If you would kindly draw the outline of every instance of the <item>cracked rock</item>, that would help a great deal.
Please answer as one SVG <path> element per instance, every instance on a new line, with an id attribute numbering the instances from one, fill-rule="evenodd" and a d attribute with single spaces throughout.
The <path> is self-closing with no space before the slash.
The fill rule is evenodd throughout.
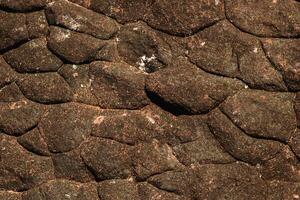
<path id="1" fill-rule="evenodd" d="M 29 130 L 37 125 L 44 110 L 41 106 L 35 103 L 23 99 L 15 102 L 4 103 L 0 103 L 0 129 L 6 133 L 10 135 L 13 135 L 18 136 L 23 134 Z"/>
<path id="2" fill-rule="evenodd" d="M 157 141 L 158 140 L 154 140 L 150 143 L 141 143 L 136 146 L 133 155 L 133 162 L 134 170 L 139 180 L 144 180 L 153 175 L 161 173 L 168 171 L 182 168 L 182 164 L 180 163 L 179 162 L 175 156 L 171 147 L 166 144 L 162 144 Z"/>
<path id="3" fill-rule="evenodd" d="M 300 32 L 300 17 L 299 13 L 300 9 L 300 3 L 294 0 L 281 1 L 279 0 L 268 1 L 270 0 L 263 0 L 259 1 L 251 0 L 242 0 L 238 2 L 232 0 L 228 0 L 225 5 L 226 9 L 227 16 L 232 23 L 236 25 L 240 29 L 258 36 L 273 37 L 292 37 L 299 36 Z"/>
<path id="4" fill-rule="evenodd" d="M 39 127 L 41 132 L 44 137 L 50 151 L 55 153 L 56 152 L 66 152 L 78 147 L 89 135 L 91 131 L 92 122 L 97 114 L 98 110 L 93 109 L 88 106 L 74 103 L 69 103 L 65 104 L 51 105 L 42 118 Z"/>
<path id="5" fill-rule="evenodd" d="M 115 179 L 128 178 L 131 176 L 131 146 L 117 142 L 112 140 L 96 138 L 92 138 L 83 144 L 81 152 L 81 155 L 85 163 L 92 172 L 97 180 Z"/>
<path id="6" fill-rule="evenodd" d="M 48 50 L 47 46 L 47 42 L 46 38 L 38 38 L 40 39 L 35 39 L 28 42 L 19 47 L 8 52 L 4 54 L 4 58 L 8 64 L 14 68 L 17 71 L 21 73 L 32 72 L 45 72 L 54 71 L 58 70 L 61 65 L 62 65 L 62 61 Z"/>
<path id="7" fill-rule="evenodd" d="M 223 9 L 223 1 L 207 0 L 183 0 L 179 2 L 163 0 L 155 1 L 151 7 L 151 11 L 145 18 L 149 25 L 156 29 L 161 30 L 167 33 L 181 36 L 190 35 L 197 31 L 202 29 L 213 24 L 217 21 L 224 18 Z"/>
<path id="8" fill-rule="evenodd" d="M 121 180 L 115 179 L 117 180 L 111 179 L 113 180 L 106 180 L 102 182 L 99 183 L 98 189 L 99 197 L 104 200 L 140 200 L 138 190 L 136 185 L 133 181 L 127 180 Z"/>
<path id="9" fill-rule="evenodd" d="M 152 98 L 152 101 L 165 102 L 163 106 L 172 111 L 173 110 L 179 114 L 189 113 L 193 114 L 206 113 L 215 107 L 224 100 L 238 91 L 245 88 L 245 85 L 240 81 L 228 78 L 220 77 L 206 73 L 198 69 L 194 66 L 185 62 L 181 62 L 174 66 L 167 68 L 156 73 L 154 73 L 147 77 L 146 84 L 146 88 Z"/>
<path id="10" fill-rule="evenodd" d="M 98 62 L 94 62 L 90 64 L 90 70 L 89 74 L 92 81 L 92 89 L 95 96 L 97 97 L 99 105 L 102 108 L 137 109 L 149 104 L 149 101 L 144 90 L 145 80 L 144 75 L 136 69 L 128 64 L 122 63 Z"/>
<path id="11" fill-rule="evenodd" d="M 233 121 L 235 125 L 239 127 L 251 136 L 256 137 L 275 139 L 287 142 L 296 128 L 296 118 L 293 106 L 294 95 L 287 93 L 278 93 L 268 92 L 257 90 L 244 90 L 233 96 L 228 98 L 223 104 L 222 102 L 220 109 Z"/>
<path id="12" fill-rule="evenodd" d="M 66 60 L 72 63 L 78 64 L 86 62 L 93 60 L 98 51 L 103 45 L 102 41 L 91 36 L 81 33 L 79 33 L 62 28 L 53 26 L 50 26 L 50 35 L 48 38 L 48 47 L 56 54 L 61 58 Z"/>
<path id="13" fill-rule="evenodd" d="M 70 101 L 72 94 L 69 86 L 63 78 L 58 74 L 54 72 L 48 72 L 50 73 L 28 74 L 24 75 L 19 79 L 17 83 L 25 97 L 33 101 L 41 103 L 61 103 Z"/>
<path id="14" fill-rule="evenodd" d="M 116 22 L 110 18 L 106 16 L 96 13 L 83 7 L 81 7 L 75 4 L 65 0 L 60 0 L 50 4 L 49 4 L 46 10 L 47 18 L 50 24 L 62 26 L 71 30 L 85 33 L 91 35 L 100 39 L 108 39 L 112 37 L 118 30 L 118 26 Z"/>
<path id="15" fill-rule="evenodd" d="M 0 154 L 1 159 L 0 162 L 0 189 L 17 191 L 21 191 L 29 189 L 53 178 L 53 168 L 51 158 L 39 156 L 27 151 L 18 144 L 15 138 L 1 134 L 0 139 L 0 147 L 1 145 Z"/>

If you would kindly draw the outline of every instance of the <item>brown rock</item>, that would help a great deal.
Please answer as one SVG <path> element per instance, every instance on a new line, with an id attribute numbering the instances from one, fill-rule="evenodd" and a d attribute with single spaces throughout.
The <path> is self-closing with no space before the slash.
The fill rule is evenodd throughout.
<path id="1" fill-rule="evenodd" d="M 167 63 L 171 63 L 171 50 L 167 43 L 160 37 L 158 33 L 149 28 L 145 23 L 138 22 L 138 23 L 129 24 L 122 27 L 120 31 L 117 36 L 119 41 L 117 42 L 119 55 L 125 62 L 138 68 L 143 71 L 148 73 L 153 72 L 165 67 Z"/>
<path id="2" fill-rule="evenodd" d="M 257 88 L 267 90 L 278 90 L 283 91 L 287 90 L 281 74 L 275 69 L 266 57 L 265 53 L 261 47 L 260 41 L 253 37 L 236 29 L 233 25 L 226 21 L 221 21 L 215 25 L 204 30 L 192 36 L 185 39 L 187 44 L 187 55 L 191 61 L 197 65 L 200 68 L 210 73 L 234 78 L 238 78 L 242 80 L 252 88 Z"/>
<path id="3" fill-rule="evenodd" d="M 97 99 L 95 95 L 92 92 L 91 86 L 92 80 L 89 76 L 89 65 L 74 65 L 66 64 L 61 67 L 58 72 L 66 81 L 70 87 L 72 91 L 73 95 L 73 101 L 92 105 L 98 105 Z"/>
<path id="4" fill-rule="evenodd" d="M 220 20 L 224 18 L 223 1 L 205 0 L 182 0 L 179 2 L 163 0 L 157 0 L 151 7 L 151 12 L 145 17 L 148 24 L 156 29 L 161 30 L 169 34 L 177 35 L 182 36 L 190 35 L 206 27 L 211 25 Z"/>
<path id="5" fill-rule="evenodd" d="M 141 199 L 150 200 L 154 199 L 159 200 L 186 200 L 189 198 L 184 198 L 184 197 L 173 193 L 162 190 L 161 190 L 146 182 L 141 182 L 143 183 L 139 183 L 138 187 L 139 189 L 139 193 L 141 197 Z"/>
<path id="6" fill-rule="evenodd" d="M 90 63 L 90 77 L 92 80 L 92 88 L 93 92 L 97 98 L 101 108 L 118 108 L 135 109 L 140 108 L 148 104 L 149 101 L 144 90 L 144 75 L 136 69 L 128 64 L 122 63 L 96 62 Z"/>
<path id="7" fill-rule="evenodd" d="M 17 71 L 21 73 L 30 72 L 43 72 L 56 71 L 62 65 L 62 61 L 49 51 L 47 47 L 47 42 L 46 38 L 40 38 L 32 40 L 25 44 L 4 54 L 4 58 L 8 64 L 14 68 Z"/>
<path id="8" fill-rule="evenodd" d="M 153 175 L 161 173 L 168 171 L 182 168 L 183 166 L 177 159 L 174 154 L 172 148 L 166 144 L 159 143 L 157 140 L 154 140 L 150 143 L 141 143 L 136 146 L 135 147 L 133 155 L 133 164 L 136 175 L 138 180 L 144 180 Z"/>
<path id="9" fill-rule="evenodd" d="M 3 58 L 4 57 L 0 56 L 0 86 L 1 88 L 5 85 L 12 82 L 16 79 L 16 74 L 14 70 L 9 66 Z"/>
<path id="10" fill-rule="evenodd" d="M 143 16 L 147 14 L 148 10 L 150 10 L 151 6 L 154 2 L 154 0 L 147 0 L 143 1 L 137 0 L 129 0 L 125 1 L 121 0 L 87 0 L 85 1 L 89 3 L 82 3 L 84 6 L 90 8 L 95 11 L 99 13 L 103 13 L 106 15 L 116 19 L 119 22 L 123 24 L 127 22 L 131 22 L 139 20 L 143 18 Z"/>
<path id="11" fill-rule="evenodd" d="M 48 47 L 60 57 L 72 63 L 76 63 L 77 64 L 87 62 L 93 60 L 98 50 L 103 46 L 102 41 L 91 36 L 81 33 L 74 32 L 67 29 L 62 28 L 58 27 L 50 26 L 50 35 L 48 38 Z"/>
<path id="12" fill-rule="evenodd" d="M 91 126 L 95 116 L 97 115 L 98 110 L 89 106 L 73 103 L 64 104 L 52 105 L 47 111 L 39 123 L 39 127 L 41 132 L 44 137 L 50 151 L 55 153 L 56 152 L 66 152 L 76 148 L 88 137 L 91 131 Z"/>
<path id="13" fill-rule="evenodd" d="M 54 168 L 55 175 L 57 179 L 63 179 L 72 180 L 83 183 L 93 181 L 94 177 L 93 177 L 91 172 L 90 172 L 80 156 L 79 148 L 74 150 L 66 153 L 62 153 L 54 154 L 52 157 Z"/>
<path id="14" fill-rule="evenodd" d="M 0 189 L 9 190 L 19 191 L 26 190 L 30 188 L 38 185 L 53 178 L 53 168 L 51 158 L 43 157 L 34 154 L 27 151 L 18 144 L 15 138 L 1 134 L 0 139 L 0 147 L 1 145 L 0 154 L 1 158 L 0 163 Z"/>
<path id="15" fill-rule="evenodd" d="M 300 157 L 300 130 L 298 129 L 296 130 L 295 130 L 291 137 L 290 142 L 289 144 L 293 151 L 296 155 L 296 156 Z"/>
<path id="16" fill-rule="evenodd" d="M 28 33 L 30 38 L 35 38 L 44 37 L 48 34 L 49 28 L 49 27 L 44 11 L 36 11 L 38 12 L 34 12 L 26 14 L 27 24 Z"/>
<path id="17" fill-rule="evenodd" d="M 91 35 L 100 39 L 108 39 L 112 37 L 118 30 L 118 26 L 116 22 L 110 18 L 106 16 L 96 13 L 83 7 L 81 7 L 75 4 L 65 0 L 60 0 L 50 4 L 49 4 L 46 10 L 47 18 L 50 24 L 59 25 L 71 30 L 85 33 Z"/>
<path id="18" fill-rule="evenodd" d="M 24 75 L 19 79 L 17 83 L 24 96 L 33 101 L 35 101 L 41 103 L 57 103 L 66 102 L 70 101 L 72 93 L 71 93 L 69 85 L 66 82 L 59 74 L 52 72 L 54 73 L 49 72 L 49 73 L 32 74 L 28 74 Z"/>
<path id="19" fill-rule="evenodd" d="M 23 97 L 23 95 L 19 88 L 16 84 L 17 83 L 12 83 L 8 85 L 7 85 L 0 89 L 0 102 L 13 102 L 21 100 Z"/>
<path id="20" fill-rule="evenodd" d="M 222 102 L 220 109 L 233 121 L 235 125 L 239 127 L 243 130 L 249 135 L 256 137 L 275 139 L 287 142 L 296 128 L 297 126 L 295 118 L 296 118 L 293 106 L 294 95 L 289 93 L 281 93 L 267 92 L 259 90 L 244 90 L 233 96 L 228 98 L 223 104 Z"/>
<path id="21" fill-rule="evenodd" d="M 99 196 L 101 200 L 140 200 L 136 184 L 132 181 L 128 180 L 121 180 L 115 179 L 117 180 L 112 179 L 114 180 L 106 180 L 99 183 L 98 190 Z"/>
<path id="22" fill-rule="evenodd" d="M 37 125 L 44 110 L 43 110 L 42 106 L 24 99 L 19 101 L 6 103 L 0 103 L 0 129 L 6 133 L 12 135 L 18 136 L 23 134 Z"/>
<path id="23" fill-rule="evenodd" d="M 2 11 L 0 11 L 0 30 L 2 30 L 0 34 L 0 42 L 1 40 L 0 47 L 0 51 L 4 51 L 11 48 L 16 45 L 20 43 L 28 40 L 28 33 L 26 23 L 26 16 L 25 14 L 17 13 L 10 13 Z"/>
<path id="24" fill-rule="evenodd" d="M 146 90 L 150 93 L 150 97 L 154 102 L 159 103 L 164 102 L 163 108 L 164 107 L 175 114 L 193 114 L 206 113 L 217 106 L 224 100 L 238 91 L 244 89 L 245 85 L 240 81 L 213 75 L 206 73 L 183 60 L 174 66 L 159 71 L 148 76 L 146 82 Z"/>
<path id="25" fill-rule="evenodd" d="M 260 178 L 260 174 L 257 172 L 255 168 L 244 164 L 236 163 L 231 164 L 221 165 L 204 165 L 198 166 L 193 169 L 194 174 L 198 181 L 198 186 L 195 192 L 195 199 L 230 199 L 234 200 L 243 199 L 265 199 L 267 196 L 267 186 L 265 182 Z"/>
<path id="26" fill-rule="evenodd" d="M 21 200 L 21 193 L 9 191 L 0 191 L 0 199 L 11 200 Z"/>
<path id="27" fill-rule="evenodd" d="M 217 139 L 227 152 L 231 154 L 234 158 L 253 164 L 262 163 L 273 158 L 283 148 L 283 144 L 276 141 L 271 140 L 267 140 L 255 138 L 248 136 L 239 128 L 235 126 L 231 120 L 218 109 L 216 109 L 210 113 L 208 123 L 211 130 Z"/>
<path id="28" fill-rule="evenodd" d="M 2 7 L 10 10 L 17 11 L 32 11 L 43 8 L 48 2 L 51 2 L 48 0 L 27 0 L 17 1 L 5 0 L 1 0 L 0 3 L 0 7 Z"/>
<path id="29" fill-rule="evenodd" d="M 89 184 L 82 184 L 80 183 L 67 180 L 52 180 L 28 191 L 24 192 L 23 196 L 23 200 L 38 200 L 42 199 L 57 200 L 69 199 L 76 200 L 97 200 L 98 198 L 97 189 L 96 185 L 91 183 Z"/>
<path id="30" fill-rule="evenodd" d="M 127 145 L 116 142 L 112 140 L 96 138 L 92 138 L 84 143 L 81 150 L 81 156 L 88 167 L 92 172 L 97 180 L 99 180 L 127 178 L 131 176 L 131 164 L 132 166 L 131 157 L 131 147 Z"/>
<path id="31" fill-rule="evenodd" d="M 269 182 L 268 183 L 268 195 L 267 200 L 280 199 L 298 199 L 300 195 L 300 183 L 294 182 L 289 182 L 275 181 L 271 181 Z"/>
<path id="32" fill-rule="evenodd" d="M 278 69 L 282 74 L 288 88 L 293 91 L 296 91 L 300 89 L 300 73 L 299 69 L 300 65 L 300 40 L 296 39 L 289 39 L 291 40 L 283 39 L 266 39 L 263 43 L 266 53 L 270 60 Z"/>
<path id="33" fill-rule="evenodd" d="M 230 21 L 242 30 L 250 33 L 254 35 L 266 37 L 294 37 L 299 36 L 300 30 L 300 18 L 299 14 L 300 10 L 300 6 L 298 2 L 293 0 L 282 1 L 276 0 L 273 1 L 265 0 L 258 1 L 254 0 L 242 0 L 238 2 L 232 0 L 228 0 L 225 5 L 227 16 Z"/>
<path id="34" fill-rule="evenodd" d="M 46 143 L 38 128 L 34 128 L 21 136 L 17 138 L 18 143 L 23 146 L 23 147 L 29 151 L 42 156 L 48 156 L 50 155 L 47 144 Z"/>

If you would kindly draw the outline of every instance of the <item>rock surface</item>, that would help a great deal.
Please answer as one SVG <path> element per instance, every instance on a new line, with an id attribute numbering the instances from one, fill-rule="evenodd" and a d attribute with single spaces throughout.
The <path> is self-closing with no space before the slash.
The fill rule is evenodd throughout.
<path id="1" fill-rule="evenodd" d="M 0 0 L 0 200 L 169 200 L 240 199 L 295 200 L 300 199 L 300 5 L 300 0 L 176 0 Z"/>

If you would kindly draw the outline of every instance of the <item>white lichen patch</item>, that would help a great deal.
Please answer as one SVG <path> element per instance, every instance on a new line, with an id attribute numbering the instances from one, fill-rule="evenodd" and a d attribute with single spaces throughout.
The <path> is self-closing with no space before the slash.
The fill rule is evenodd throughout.
<path id="1" fill-rule="evenodd" d="M 93 124 L 100 125 L 104 120 L 104 116 L 98 116 L 94 119 Z"/>
<path id="2" fill-rule="evenodd" d="M 78 67 L 77 65 L 73 64 L 72 67 L 75 71 Z"/>
<path id="3" fill-rule="evenodd" d="M 150 116 L 146 116 L 146 117 L 150 123 L 155 124 L 155 120 L 151 117 Z"/>
<path id="4" fill-rule="evenodd" d="M 220 0 L 215 0 L 215 5 L 219 5 L 220 4 Z"/>
<path id="5" fill-rule="evenodd" d="M 256 46 L 253 50 L 254 53 L 258 53 L 258 48 Z"/>
<path id="6" fill-rule="evenodd" d="M 65 30 L 63 31 L 59 29 L 59 33 L 57 34 L 55 38 L 57 42 L 61 42 L 69 38 L 70 38 L 71 34 L 71 31 L 67 30 Z"/>
<path id="7" fill-rule="evenodd" d="M 71 195 L 69 194 L 65 194 L 65 197 L 69 199 L 71 198 Z"/>
<path id="8" fill-rule="evenodd" d="M 293 198 L 295 199 L 299 199 L 300 197 L 298 194 L 293 194 Z"/>
<path id="9" fill-rule="evenodd" d="M 62 15 L 61 17 L 61 21 L 65 24 L 71 29 L 74 30 L 78 30 L 81 26 L 81 24 L 79 23 L 74 19 L 70 16 L 68 15 Z"/>
<path id="10" fill-rule="evenodd" d="M 276 4 L 277 2 L 277 0 L 273 0 L 272 3 Z"/>
<path id="11" fill-rule="evenodd" d="M 153 60 L 157 59 L 156 58 L 156 56 L 152 54 L 152 56 L 150 57 L 146 57 L 148 56 L 144 55 L 141 57 L 140 57 L 138 62 L 136 63 L 139 67 L 139 69 L 145 72 L 147 72 L 147 68 L 146 65 Z"/>
<path id="12" fill-rule="evenodd" d="M 199 45 L 203 46 L 207 43 L 205 42 L 203 42 Z"/>

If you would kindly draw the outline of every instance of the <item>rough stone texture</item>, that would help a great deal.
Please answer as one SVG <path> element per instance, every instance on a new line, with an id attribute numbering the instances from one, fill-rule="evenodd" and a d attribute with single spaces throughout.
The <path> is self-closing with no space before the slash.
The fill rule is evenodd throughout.
<path id="1" fill-rule="evenodd" d="M 14 68 L 17 71 L 21 73 L 32 72 L 43 72 L 56 71 L 62 65 L 62 61 L 49 51 L 47 47 L 47 42 L 46 38 L 42 38 L 38 39 L 35 39 L 23 45 L 4 54 L 4 58 L 8 64 Z"/>
<path id="2" fill-rule="evenodd" d="M 73 103 L 68 103 L 66 104 L 61 104 L 50 106 L 50 107 L 43 116 L 39 124 L 39 128 L 47 143 L 48 147 L 51 152 L 66 152 L 71 150 L 79 146 L 89 135 L 91 131 L 91 126 L 94 119 L 97 113 L 97 110 L 79 104 Z"/>
<path id="3" fill-rule="evenodd" d="M 41 105 L 32 102 L 27 100 L 22 99 L 22 100 L 11 102 L 1 102 L 0 105 L 0 128 L 3 132 L 8 134 L 11 135 L 21 135 L 23 134 L 37 125 L 43 113 L 44 109 Z"/>
<path id="4" fill-rule="evenodd" d="M 42 8 L 43 7 L 49 2 L 51 1 L 49 0 L 27 0 L 17 1 L 5 0 L 1 0 L 0 2 L 0 6 L 1 8 L 5 8 L 10 10 L 19 11 L 31 11 Z"/>
<path id="5" fill-rule="evenodd" d="M 20 78 L 17 82 L 22 92 L 28 99 L 41 103 L 55 103 L 68 102 L 71 98 L 72 93 L 69 86 L 63 78 L 58 74 L 54 72 L 48 72 L 50 73 L 28 74 L 24 75 L 20 77 Z"/>
<path id="6" fill-rule="evenodd" d="M 98 191 L 100 199 L 107 200 L 140 200 L 137 187 L 133 180 L 115 180 L 111 179 L 113 180 L 107 180 L 100 183 L 98 187 Z"/>
<path id="7" fill-rule="evenodd" d="M 226 21 L 222 21 L 217 24 L 202 31 L 186 39 L 186 43 L 188 51 L 187 55 L 191 61 L 196 64 L 199 68 L 211 73 L 240 79 L 244 81 L 249 87 L 268 90 L 286 90 L 286 87 L 283 81 L 282 75 L 278 72 L 266 57 L 265 53 L 262 48 L 259 40 L 248 34 L 238 31 L 233 25 Z"/>
<path id="8" fill-rule="evenodd" d="M 1 190 L 9 190 L 20 191 L 27 190 L 49 180 L 54 178 L 53 173 L 53 168 L 51 158 L 39 156 L 27 151 L 18 144 L 15 138 L 1 134 L 0 139 L 1 150 L 0 153 L 1 157 L 0 164 L 0 186 Z"/>
<path id="9" fill-rule="evenodd" d="M 148 27 L 144 23 L 140 23 L 140 22 L 127 25 L 122 28 L 117 36 L 119 41 L 118 42 L 118 51 L 120 56 L 129 64 L 135 66 L 141 70 L 147 72 L 153 72 L 157 70 L 166 66 L 166 64 L 171 63 L 171 51 L 168 45 L 159 34 Z"/>
<path id="10" fill-rule="evenodd" d="M 78 64 L 92 60 L 95 56 L 98 50 L 101 49 L 103 42 L 91 36 L 81 33 L 74 32 L 67 29 L 62 28 L 54 26 L 50 26 L 50 35 L 48 39 L 48 47 L 56 54 L 60 57 L 72 63 Z"/>
<path id="11" fill-rule="evenodd" d="M 152 97 L 158 101 L 163 101 L 171 107 L 177 107 L 177 111 L 175 108 L 174 110 L 180 113 L 193 113 L 191 114 L 207 113 L 221 102 L 238 91 L 245 88 L 245 85 L 240 81 L 222 77 L 220 77 L 206 73 L 192 65 L 184 61 L 185 62 L 180 62 L 174 66 L 154 73 L 147 77 L 146 83 L 146 87 Z"/>
<path id="12" fill-rule="evenodd" d="M 122 108 L 133 109 L 140 108 L 148 104 L 149 101 L 144 90 L 145 80 L 144 75 L 136 69 L 129 65 L 124 63 L 97 62 L 93 62 L 90 66 L 89 74 L 92 81 L 92 86 L 93 94 L 97 97 L 99 106 L 102 108 Z"/>
<path id="13" fill-rule="evenodd" d="M 158 0 L 153 3 L 151 7 L 151 12 L 145 18 L 149 25 L 159 30 L 161 30 L 170 34 L 179 35 L 189 35 L 215 23 L 217 21 L 224 18 L 223 5 L 223 1 L 205 0 L 183 0 L 179 2 L 163 0 Z"/>
<path id="14" fill-rule="evenodd" d="M 294 0 L 135 0 L 0 0 L 0 200 L 182 200 L 239 199 L 294 200 L 300 199 L 300 42 L 300 0 Z"/>
<path id="15" fill-rule="evenodd" d="M 225 5 L 227 17 L 236 26 L 242 30 L 258 36 L 277 37 L 294 37 L 299 36 L 300 32 L 300 17 L 299 13 L 300 9 L 300 5 L 298 1 L 292 0 L 283 1 L 277 0 L 271 1 L 267 0 L 263 0 L 259 1 L 255 0 L 242 0 L 238 2 L 232 0 L 228 0 Z"/>
<path id="16" fill-rule="evenodd" d="M 81 155 L 85 163 L 95 176 L 96 179 L 99 180 L 127 178 L 131 176 L 131 147 L 125 144 L 123 144 L 110 140 L 97 138 L 93 138 L 83 144 L 82 151 Z"/>
<path id="17" fill-rule="evenodd" d="M 47 18 L 50 24 L 53 24 L 63 26 L 71 30 L 85 33 L 91 35 L 100 39 L 109 39 L 118 31 L 118 27 L 116 22 L 110 18 L 106 16 L 98 14 L 87 9 L 83 7 L 80 7 L 76 4 L 71 3 L 65 0 L 59 0 L 48 6 L 46 10 Z"/>
<path id="18" fill-rule="evenodd" d="M 295 39 L 288 40 L 280 39 L 267 39 L 263 41 L 263 46 L 265 49 L 267 57 L 269 58 L 271 63 L 281 72 L 284 79 L 286 83 L 290 90 L 294 91 L 298 91 L 299 90 L 300 74 L 299 70 L 300 64 L 300 54 L 299 56 L 300 48 L 300 41 Z M 280 51 L 276 51 L 276 49 L 280 49 Z"/>

